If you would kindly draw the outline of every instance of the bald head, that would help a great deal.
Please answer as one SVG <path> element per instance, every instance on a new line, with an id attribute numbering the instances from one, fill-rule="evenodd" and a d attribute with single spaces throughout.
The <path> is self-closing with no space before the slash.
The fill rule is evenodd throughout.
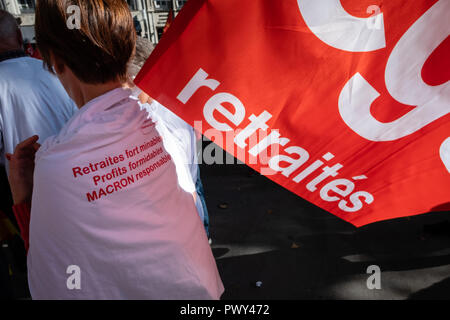
<path id="1" fill-rule="evenodd" d="M 16 20 L 13 15 L 8 12 L 4 10 L 0 10 L 0 53 L 5 51 L 16 50 L 22 49 L 22 38 L 20 30 Z"/>

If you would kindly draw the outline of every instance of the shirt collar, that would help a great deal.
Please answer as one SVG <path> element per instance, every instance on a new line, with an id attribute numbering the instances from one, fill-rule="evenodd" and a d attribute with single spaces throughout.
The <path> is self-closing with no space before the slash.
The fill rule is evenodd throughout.
<path id="1" fill-rule="evenodd" d="M 22 57 L 24 57 L 28 56 L 25 52 L 24 50 L 11 50 L 13 51 L 8 51 L 1 53 L 0 54 L 0 62 L 2 62 L 6 60 Z"/>
<path id="2" fill-rule="evenodd" d="M 121 103 L 124 99 L 129 99 L 131 94 L 131 90 L 126 88 L 120 87 L 109 91 L 89 101 L 84 105 L 80 109 L 78 113 L 79 116 L 83 115 L 88 117 L 93 115 L 99 112 L 105 111 L 113 106 Z"/>

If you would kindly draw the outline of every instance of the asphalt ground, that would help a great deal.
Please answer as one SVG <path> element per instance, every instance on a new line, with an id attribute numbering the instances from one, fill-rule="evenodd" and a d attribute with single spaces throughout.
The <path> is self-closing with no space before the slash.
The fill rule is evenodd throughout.
<path id="1" fill-rule="evenodd" d="M 450 299 L 450 212 L 437 212 L 375 223 L 358 228 L 306 201 L 242 164 L 215 164 L 211 165 L 201 164 L 201 175 L 205 191 L 206 202 L 209 209 L 212 247 L 225 288 L 223 299 Z M 374 281 L 373 270 L 367 268 L 373 264 L 380 268 L 379 278 L 380 289 L 373 288 Z"/>

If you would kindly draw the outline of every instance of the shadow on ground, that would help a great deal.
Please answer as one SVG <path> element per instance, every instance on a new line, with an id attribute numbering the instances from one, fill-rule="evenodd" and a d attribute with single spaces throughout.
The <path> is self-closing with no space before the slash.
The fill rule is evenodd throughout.
<path id="1" fill-rule="evenodd" d="M 450 228 L 444 227 L 438 232 L 433 231 L 450 219 L 450 212 L 432 213 L 380 222 L 358 228 L 311 204 L 243 165 L 202 165 L 201 170 L 211 222 L 212 246 L 226 290 L 222 299 L 450 299 L 449 279 L 450 275 Z M 377 265 L 381 270 L 381 289 L 368 290 L 367 281 L 370 275 L 366 269 L 371 265 Z M 263 282 L 259 288 L 255 285 L 257 281 Z"/>

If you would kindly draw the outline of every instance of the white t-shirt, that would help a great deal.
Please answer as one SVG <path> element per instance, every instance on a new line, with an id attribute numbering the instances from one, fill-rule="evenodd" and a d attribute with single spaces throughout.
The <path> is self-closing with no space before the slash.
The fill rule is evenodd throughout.
<path id="1" fill-rule="evenodd" d="M 15 146 L 20 142 L 36 134 L 40 137 L 39 142 L 41 143 L 48 137 L 57 133 L 78 109 L 75 104 L 69 97 L 57 77 L 53 75 L 44 69 L 42 61 L 28 57 L 22 57 L 7 60 L 0 62 L 0 163 L 5 163 L 5 152 L 13 153 Z"/>
<path id="2" fill-rule="evenodd" d="M 198 172 L 198 164 L 196 150 L 196 136 L 193 128 L 181 118 L 155 100 L 150 103 L 143 104 L 139 103 L 142 109 L 144 109 L 149 113 L 149 117 L 155 122 L 157 131 L 161 135 L 165 147 L 175 163 L 179 186 L 188 193 L 196 193 L 196 183 Z M 204 211 L 200 198 L 196 196 L 197 200 L 196 205 L 200 218 L 204 220 Z M 132 97 L 136 97 L 142 91 L 138 90 Z"/>
<path id="3" fill-rule="evenodd" d="M 130 96 L 131 91 L 118 88 L 90 101 L 66 124 L 58 135 L 48 138 L 37 153 L 35 170 L 30 229 L 30 245 L 28 255 L 28 275 L 30 291 L 33 299 L 219 299 L 224 290 L 201 220 L 196 211 L 192 195 L 179 188 L 174 164 L 166 150 L 153 122 Z"/>
<path id="4" fill-rule="evenodd" d="M 186 122 L 181 118 L 155 100 L 150 103 L 140 103 L 138 97 L 142 90 L 135 86 L 132 90 L 132 98 L 137 100 L 142 109 L 148 111 L 148 118 L 151 118 L 156 124 L 156 129 L 162 137 L 166 148 L 174 160 L 177 170 L 178 178 L 180 186 L 187 192 L 195 192 L 195 182 L 197 178 L 198 170 L 198 164 L 196 150 L 196 137 L 194 129 Z"/>

